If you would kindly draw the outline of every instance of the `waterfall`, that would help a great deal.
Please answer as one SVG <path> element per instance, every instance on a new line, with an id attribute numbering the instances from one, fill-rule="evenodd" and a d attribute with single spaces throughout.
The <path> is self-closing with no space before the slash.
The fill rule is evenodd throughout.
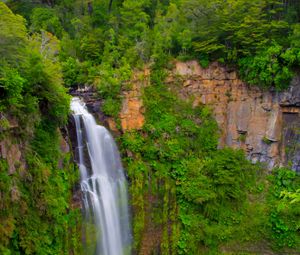
<path id="1" fill-rule="evenodd" d="M 84 103 L 78 98 L 73 98 L 71 104 L 71 108 L 75 122 L 77 138 L 77 160 L 81 176 L 81 187 L 83 195 L 83 200 L 85 220 L 85 232 L 84 236 L 85 250 L 85 254 L 98 255 L 126 255 L 131 253 L 131 235 L 128 209 L 127 188 L 127 184 L 117 147 L 111 135 L 105 127 L 97 125 L 95 119 L 87 110 Z"/>

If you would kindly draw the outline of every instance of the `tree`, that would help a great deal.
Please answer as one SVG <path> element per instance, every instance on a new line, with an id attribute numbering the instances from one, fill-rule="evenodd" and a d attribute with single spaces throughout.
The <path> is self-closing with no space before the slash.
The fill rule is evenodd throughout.
<path id="1" fill-rule="evenodd" d="M 38 32 L 41 30 L 45 30 L 49 32 L 50 32 L 58 37 L 62 36 L 63 29 L 60 22 L 58 17 L 55 15 L 54 10 L 47 8 L 34 8 L 31 17 L 31 28 L 33 31 Z"/>
<path id="2" fill-rule="evenodd" d="M 24 48 L 26 47 L 27 39 L 25 21 L 21 16 L 13 14 L 11 11 L 4 3 L 0 2 L 0 54 L 2 59 L 10 63 L 10 64 L 17 65 L 18 61 L 24 59 Z"/>
<path id="3" fill-rule="evenodd" d="M 113 1 L 114 0 L 110 0 L 109 3 L 108 11 L 111 12 Z"/>

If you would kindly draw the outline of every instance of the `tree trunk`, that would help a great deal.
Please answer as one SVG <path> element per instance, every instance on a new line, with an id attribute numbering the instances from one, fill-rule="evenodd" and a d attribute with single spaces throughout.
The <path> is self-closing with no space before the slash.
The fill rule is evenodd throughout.
<path id="1" fill-rule="evenodd" d="M 111 12 L 113 0 L 110 0 L 108 10 L 109 14 Z"/>

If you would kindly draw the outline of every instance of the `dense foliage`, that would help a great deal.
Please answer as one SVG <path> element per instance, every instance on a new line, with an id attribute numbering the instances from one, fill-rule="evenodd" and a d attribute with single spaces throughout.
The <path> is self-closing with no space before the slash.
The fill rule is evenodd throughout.
<path id="1" fill-rule="evenodd" d="M 300 59 L 300 48 L 299 39 L 300 27 L 299 23 L 300 7 L 298 1 L 292 0 L 213 0 L 209 1 L 203 0 L 103 0 L 83 1 L 79 0 L 71 1 L 67 0 L 49 1 L 16 1 L 10 0 L 9 4 L 12 9 L 28 18 L 28 26 L 32 32 L 43 30 L 50 32 L 62 40 L 63 52 L 60 57 L 64 65 L 65 84 L 69 86 L 80 84 L 93 83 L 95 77 L 102 77 L 102 72 L 107 74 L 111 68 L 118 69 L 128 66 L 134 67 L 141 64 L 155 61 L 163 54 L 181 59 L 197 58 L 204 67 L 214 60 L 238 67 L 241 77 L 251 84 L 267 87 L 275 86 L 277 90 L 287 88 Z M 122 83 L 122 77 L 117 77 L 118 81 Z"/>
<path id="2" fill-rule="evenodd" d="M 300 242 L 299 229 L 300 203 L 297 189 L 300 179 L 296 173 L 286 169 L 274 170 L 273 175 L 267 177 L 264 169 L 258 165 L 254 165 L 247 161 L 242 151 L 237 151 L 227 148 L 221 150 L 217 149 L 218 132 L 216 123 L 213 119 L 208 108 L 204 107 L 194 108 L 188 103 L 179 99 L 176 84 L 168 85 L 164 82 L 165 72 L 163 68 L 154 66 L 151 75 L 151 86 L 146 87 L 144 91 L 144 99 L 146 110 L 146 122 L 142 130 L 125 133 L 121 139 L 122 148 L 129 155 L 126 159 L 128 174 L 132 182 L 130 188 L 135 216 L 134 228 L 135 240 L 135 247 L 138 251 L 144 242 L 143 238 L 150 238 L 144 233 L 152 229 L 156 229 L 155 235 L 161 235 L 162 242 L 153 244 L 152 250 L 156 250 L 158 254 L 228 254 L 244 254 L 263 251 L 255 249 L 268 249 L 268 245 L 274 250 L 296 249 L 299 253 Z"/>
<path id="3" fill-rule="evenodd" d="M 13 162 L 9 163 L 15 168 L 10 170 L 7 159 L 0 159 L 0 195 L 1 199 L 0 210 L 0 253 L 4 255 L 15 254 L 66 254 L 71 251 L 74 255 L 80 251 L 80 211 L 69 207 L 73 190 L 78 178 L 78 171 L 70 161 L 70 153 L 61 153 L 60 144 L 63 139 L 58 129 L 66 123 L 68 116 L 70 98 L 62 84 L 61 70 L 57 55 L 59 48 L 59 42 L 57 38 L 48 32 L 28 35 L 24 19 L 18 15 L 14 15 L 6 5 L 0 2 L 0 49 L 1 53 L 0 68 L 0 114 L 1 118 L 0 131 L 0 140 L 5 149 L 15 148 L 8 157 L 12 157 Z M 18 124 L 11 125 L 13 119 Z M 22 153 L 22 158 L 18 158 L 18 153 Z"/>
<path id="4" fill-rule="evenodd" d="M 69 111 L 69 99 L 66 88 L 91 85 L 96 89 L 103 102 L 103 113 L 117 118 L 120 108 L 121 92 L 130 88 L 130 80 L 133 68 L 151 67 L 151 84 L 143 90 L 146 122 L 142 130 L 123 134 L 119 141 L 124 154 L 124 161 L 128 170 L 134 217 L 134 245 L 137 252 L 148 247 L 151 254 L 244 254 L 257 251 L 255 247 L 271 248 L 275 250 L 299 252 L 299 176 L 287 169 L 279 169 L 267 178 L 261 167 L 248 163 L 242 152 L 229 149 L 217 150 L 218 128 L 207 107 L 192 107 L 191 102 L 184 102 L 178 98 L 176 84 L 170 85 L 165 83 L 166 70 L 170 59 L 176 58 L 180 60 L 197 59 L 204 68 L 213 60 L 237 68 L 241 77 L 250 84 L 267 88 L 274 87 L 278 90 L 287 88 L 300 60 L 300 7 L 297 0 L 77 0 L 7 0 L 7 6 L 0 2 L 0 123 L 1 139 L 15 139 L 15 144 L 25 144 L 27 170 L 24 174 L 18 167 L 16 173 L 8 174 L 8 163 L 4 160 L 0 161 L 0 182 L 1 194 L 0 254 L 82 254 L 78 241 L 79 213 L 70 207 L 71 190 L 76 181 L 76 171 L 70 162 L 68 153 L 62 155 L 59 149 L 60 137 L 59 130 L 66 122 Z M 20 127 L 10 132 L 10 118 L 16 118 Z M 20 195 L 15 202 L 10 196 L 15 189 Z"/>
<path id="5" fill-rule="evenodd" d="M 218 60 L 227 64 L 235 64 L 243 68 L 242 73 L 248 77 L 248 72 L 259 70 L 268 72 L 256 81 L 266 85 L 277 85 L 283 87 L 287 84 L 279 84 L 274 78 L 278 72 L 276 63 L 272 68 L 273 61 L 289 69 L 298 63 L 299 41 L 299 6 L 295 0 L 282 1 L 278 0 L 250 0 L 226 1 L 214 0 L 210 1 L 180 0 L 150 0 L 136 1 L 132 0 L 80 1 L 59 0 L 55 1 L 16 1 L 12 0 L 7 2 L 12 9 L 27 18 L 29 31 L 36 32 L 44 30 L 52 33 L 62 41 L 61 60 L 65 63 L 66 76 L 70 78 L 68 71 L 73 71 L 72 80 L 65 81 L 68 86 L 93 82 L 93 78 L 102 74 L 93 67 L 100 65 L 102 72 L 110 68 L 110 63 L 115 69 L 127 64 L 134 65 L 153 61 L 163 53 L 169 56 L 184 58 L 197 58 L 204 66 L 212 60 Z M 254 83 L 250 77 L 249 81 Z"/>

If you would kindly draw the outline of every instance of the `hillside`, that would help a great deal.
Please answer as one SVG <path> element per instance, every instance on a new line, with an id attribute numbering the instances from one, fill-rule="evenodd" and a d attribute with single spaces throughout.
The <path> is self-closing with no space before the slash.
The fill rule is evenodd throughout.
<path id="1" fill-rule="evenodd" d="M 99 124 L 106 126 L 112 133 L 120 150 L 128 186 L 133 240 L 132 247 L 114 255 L 147 254 L 300 254 L 300 248 L 300 162 L 299 132 L 300 92 L 300 3 L 295 0 L 44 0 L 0 1 L 0 253 L 5 255 L 14 254 L 100 254 L 95 239 L 109 229 L 96 231 L 92 220 L 86 221 L 86 192 L 82 185 L 82 164 L 78 164 L 78 151 L 90 156 L 89 141 L 84 149 L 79 148 L 78 132 L 89 132 L 79 128 L 70 109 L 72 95 L 81 97 Z M 119 164 L 107 156 L 113 170 Z M 91 157 L 87 164 L 89 170 L 93 169 Z M 91 229 L 91 240 L 83 229 Z"/>

